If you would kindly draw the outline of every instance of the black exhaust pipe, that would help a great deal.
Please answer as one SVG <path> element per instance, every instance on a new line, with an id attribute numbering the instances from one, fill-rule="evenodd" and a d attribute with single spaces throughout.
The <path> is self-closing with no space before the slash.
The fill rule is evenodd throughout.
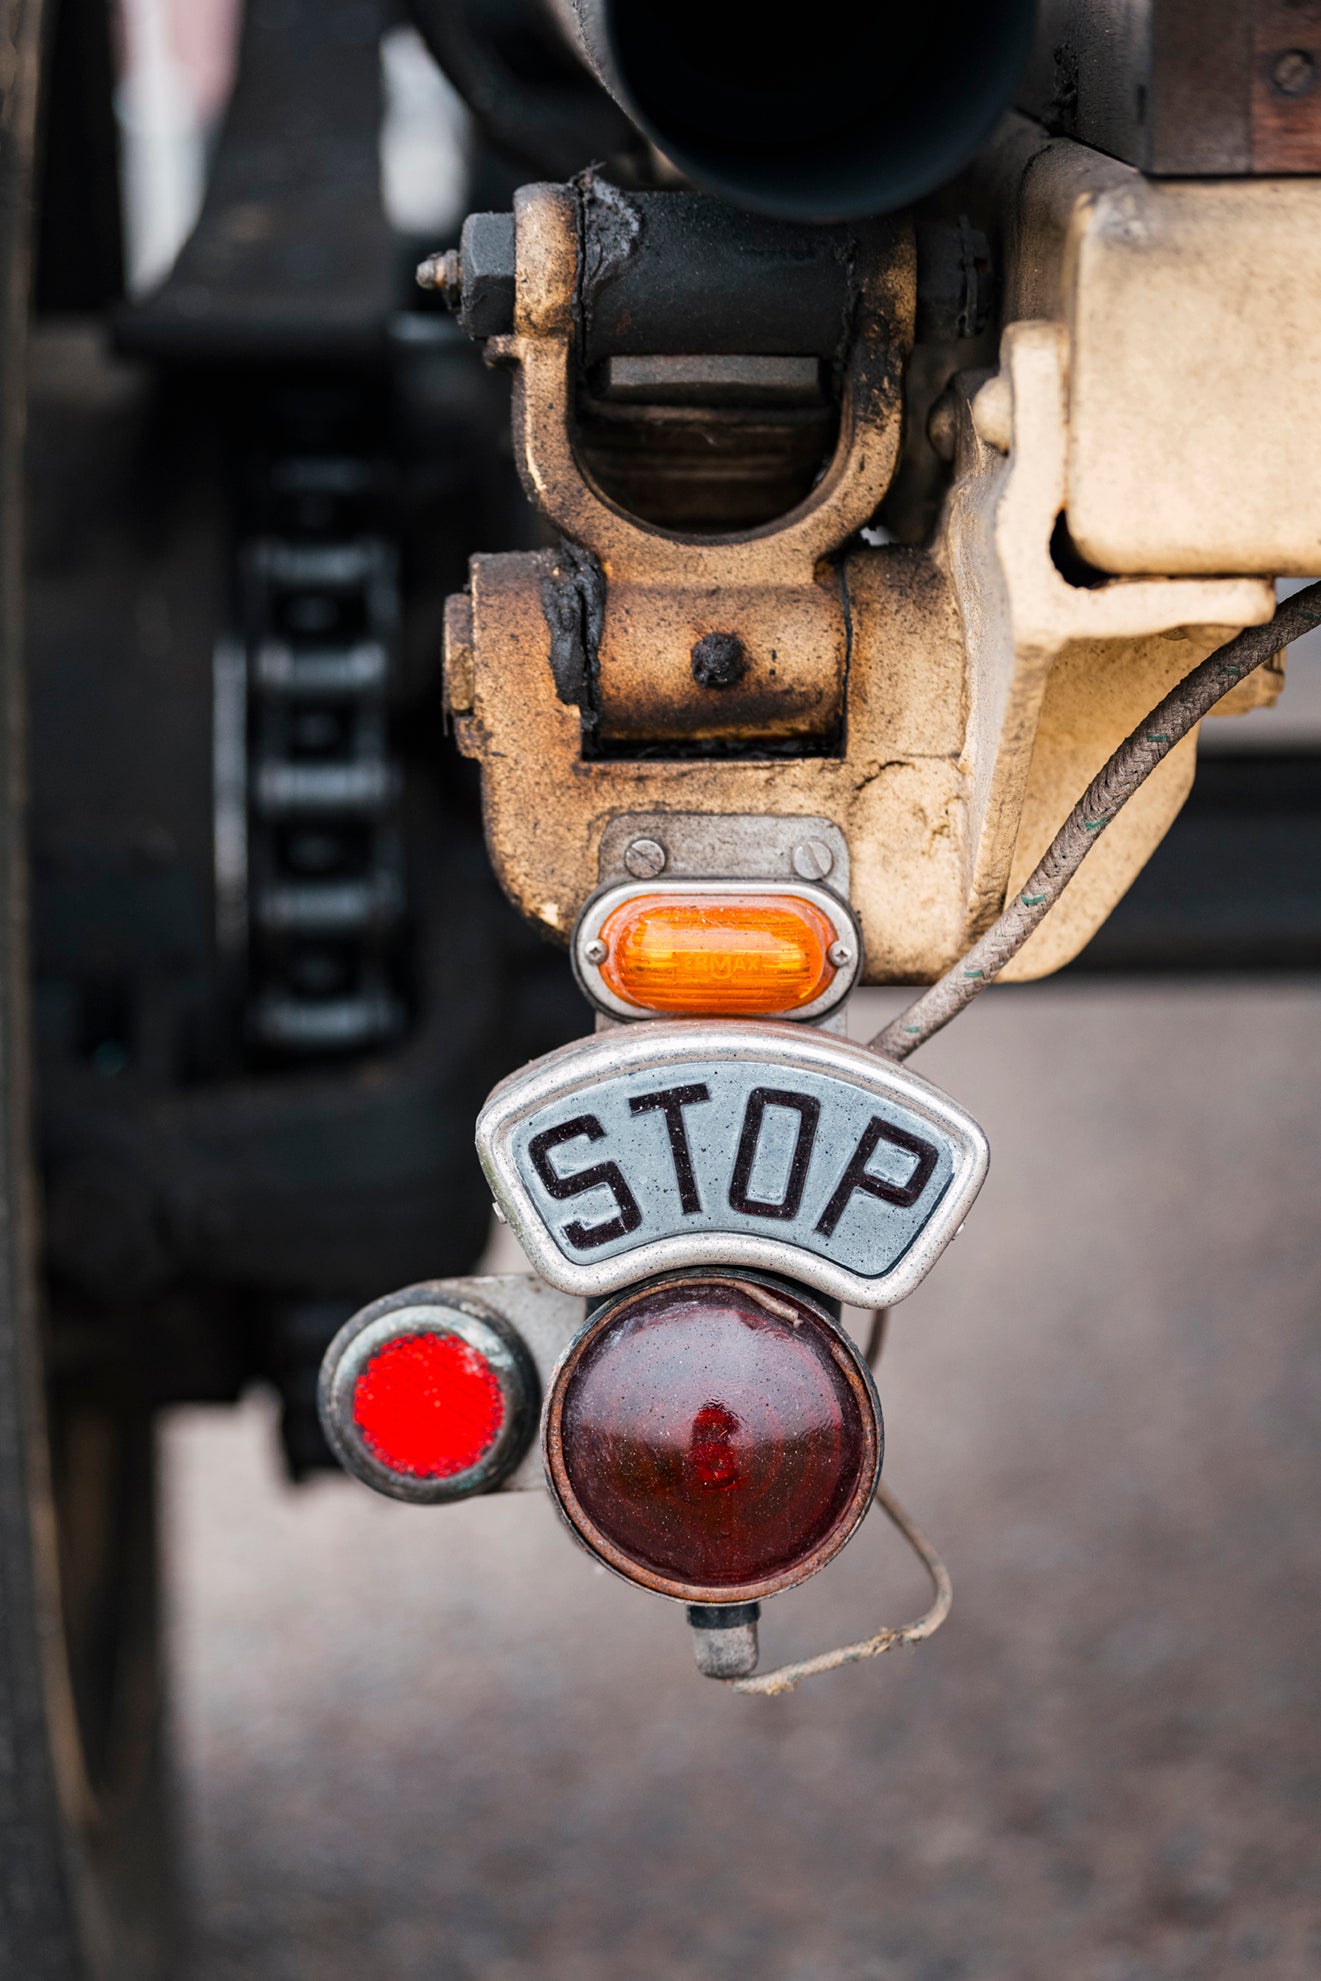
<path id="1" fill-rule="evenodd" d="M 697 185 L 752 210 L 796 221 L 850 220 L 898 209 L 936 188 L 965 165 L 1010 105 L 1026 64 L 1036 18 L 1036 0 L 825 0 L 806 11 L 752 0 L 543 0 L 612 97 L 666 158 Z"/>

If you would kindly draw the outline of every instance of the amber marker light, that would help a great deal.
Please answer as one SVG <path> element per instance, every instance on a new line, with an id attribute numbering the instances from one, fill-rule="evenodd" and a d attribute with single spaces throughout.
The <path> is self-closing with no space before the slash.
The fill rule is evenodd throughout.
<path id="1" fill-rule="evenodd" d="M 745 892 L 720 895 L 673 891 L 636 894 L 613 909 L 599 926 L 593 958 L 604 986 L 617 998 L 640 1011 L 731 1017 L 790 1014 L 815 1004 L 831 989 L 842 962 L 852 959 L 852 945 L 841 945 L 840 931 L 820 905 L 798 894 Z"/>

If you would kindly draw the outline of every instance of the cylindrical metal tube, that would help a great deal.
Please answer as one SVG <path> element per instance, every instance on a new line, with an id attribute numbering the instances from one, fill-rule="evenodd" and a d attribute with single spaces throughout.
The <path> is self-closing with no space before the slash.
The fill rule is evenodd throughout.
<path id="1" fill-rule="evenodd" d="M 842 354 L 852 333 L 857 245 L 851 230 L 793 227 L 740 213 L 720 200 L 676 191 L 618 194 L 608 203 L 591 197 L 583 203 L 585 355 L 590 363 L 608 355 L 699 352 L 810 354 L 833 361 Z M 611 254 L 609 234 L 620 235 L 620 212 L 629 220 L 621 251 Z"/>
<path id="2" fill-rule="evenodd" d="M 855 218 L 895 210 L 942 184 L 966 163 L 1012 101 L 1031 46 L 1037 0 L 951 0 L 942 8 L 882 0 L 834 0 L 809 15 L 769 12 L 759 0 L 541 0 L 603 85 L 660 152 L 696 184 L 755 211 L 803 221 Z"/>

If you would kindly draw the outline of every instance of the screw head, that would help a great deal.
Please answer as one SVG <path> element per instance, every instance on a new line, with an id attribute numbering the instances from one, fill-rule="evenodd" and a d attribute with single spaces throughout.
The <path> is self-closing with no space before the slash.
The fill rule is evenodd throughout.
<path id="1" fill-rule="evenodd" d="M 1318 73 L 1316 60 L 1312 53 L 1303 49 L 1289 49 L 1278 55 L 1271 66 L 1271 81 L 1276 90 L 1287 96 L 1300 97 L 1310 94 L 1317 87 Z"/>
<path id="2" fill-rule="evenodd" d="M 623 863 L 628 872 L 636 878 L 649 879 L 656 877 L 666 868 L 668 857 L 664 846 L 658 841 L 648 838 L 640 838 L 630 843 L 623 856 Z"/>
<path id="3" fill-rule="evenodd" d="M 594 966 L 598 966 L 605 961 L 608 951 L 606 943 L 599 938 L 593 938 L 583 946 L 583 955 L 586 961 Z"/>
<path id="4" fill-rule="evenodd" d="M 726 632 L 713 632 L 705 635 L 693 645 L 690 658 L 693 676 L 699 687 L 720 691 L 735 686 L 748 671 L 748 662 L 743 643 L 737 634 Z"/>
<path id="5" fill-rule="evenodd" d="M 809 881 L 817 881 L 825 878 L 833 870 L 834 856 L 830 847 L 823 839 L 813 837 L 803 840 L 793 847 L 791 859 L 794 872 L 802 879 Z"/>
<path id="6" fill-rule="evenodd" d="M 831 945 L 827 952 L 829 962 L 837 969 L 845 967 L 853 961 L 853 953 L 849 945 L 840 940 Z"/>

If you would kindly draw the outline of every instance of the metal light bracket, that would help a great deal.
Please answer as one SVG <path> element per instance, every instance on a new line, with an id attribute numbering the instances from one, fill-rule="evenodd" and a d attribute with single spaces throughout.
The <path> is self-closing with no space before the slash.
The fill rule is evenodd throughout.
<path id="1" fill-rule="evenodd" d="M 563 1351 L 583 1324 L 583 1303 L 556 1292 L 525 1274 L 427 1281 L 384 1296 L 357 1312 L 339 1332 L 323 1358 L 318 1395 L 319 1414 L 328 1441 L 344 1469 L 384 1495 L 416 1504 L 447 1502 L 497 1490 L 531 1490 L 544 1486 L 540 1454 L 535 1439 L 541 1395 Z M 365 1366 L 391 1342 L 424 1333 L 455 1337 L 477 1350 L 496 1378 L 505 1406 L 505 1420 L 497 1440 L 479 1464 L 449 1478 L 413 1478 L 383 1463 L 367 1444 L 355 1419 L 355 1386 Z"/>
<path id="2" fill-rule="evenodd" d="M 670 880 L 709 878 L 826 882 L 834 893 L 848 900 L 851 869 L 849 843 L 838 825 L 827 818 L 757 812 L 725 814 L 695 811 L 637 811 L 618 814 L 605 828 L 599 845 L 599 877 L 602 884 L 660 875 Z"/>

